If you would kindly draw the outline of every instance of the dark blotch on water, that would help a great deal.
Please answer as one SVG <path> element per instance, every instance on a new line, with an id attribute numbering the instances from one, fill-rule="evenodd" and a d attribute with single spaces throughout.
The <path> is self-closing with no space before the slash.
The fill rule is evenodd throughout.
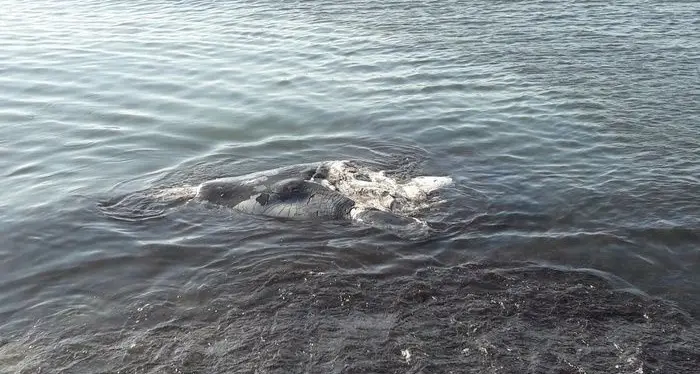
<path id="1" fill-rule="evenodd" d="M 612 288 L 606 280 L 587 272 L 558 270 L 521 264 L 469 265 L 445 268 L 430 267 L 398 274 L 353 274 L 305 269 L 261 264 L 198 288 L 196 295 L 161 295 L 146 306 L 132 305 L 130 314 L 111 333 L 103 324 L 66 326 L 60 337 L 26 337 L 35 347 L 47 344 L 34 370 L 71 366 L 70 372 L 119 372 L 246 373 L 443 373 L 452 372 L 561 373 L 577 372 L 596 373 L 696 373 L 700 363 L 700 329 L 697 322 L 670 302 Z M 82 350 L 74 350 L 77 340 Z"/>

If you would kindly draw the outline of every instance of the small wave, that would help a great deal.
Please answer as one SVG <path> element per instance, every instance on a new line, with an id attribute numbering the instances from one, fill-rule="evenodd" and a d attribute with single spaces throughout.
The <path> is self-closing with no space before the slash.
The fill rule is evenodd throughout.
<path id="1" fill-rule="evenodd" d="M 190 187 L 176 187 L 172 188 L 157 189 L 152 191 L 141 191 L 98 203 L 98 207 L 102 213 L 111 218 L 123 221 L 135 222 L 161 218 L 165 216 L 169 210 L 192 198 L 196 192 L 196 188 Z"/>

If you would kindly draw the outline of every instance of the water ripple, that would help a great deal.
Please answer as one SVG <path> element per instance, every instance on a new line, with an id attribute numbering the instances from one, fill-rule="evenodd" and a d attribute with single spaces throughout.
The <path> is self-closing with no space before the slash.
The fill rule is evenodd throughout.
<path id="1" fill-rule="evenodd" d="M 697 3 L 620 1 L 611 3 L 525 1 L 313 2 L 233 1 L 3 1 L 0 17 L 0 192 L 0 310 L 2 335 L 20 338 L 0 341 L 0 364 L 19 372 L 37 372 L 50 363 L 60 371 L 187 370 L 186 362 L 218 361 L 272 345 L 247 341 L 234 348 L 217 340 L 207 347 L 177 348 L 172 337 L 202 332 L 238 323 L 246 306 L 277 311 L 236 331 L 259 338 L 284 322 L 283 302 L 286 273 L 311 275 L 326 271 L 318 287 L 349 292 L 351 280 L 369 274 L 411 296 L 395 299 L 396 306 L 420 300 L 433 285 L 415 283 L 416 269 L 483 261 L 505 268 L 521 261 L 572 268 L 592 268 L 656 296 L 669 298 L 688 311 L 700 310 L 698 241 L 700 205 L 698 146 L 700 137 L 700 26 Z M 409 243 L 368 228 L 334 224 L 308 225 L 256 219 L 195 205 L 180 209 L 144 207 L 145 220 L 110 220 L 95 205 L 144 189 L 195 184 L 205 179 L 328 159 L 361 159 L 402 174 L 450 175 L 457 183 L 444 192 L 446 203 L 429 217 L 438 232 L 433 238 Z M 404 370 L 427 370 L 415 340 L 410 347 L 393 347 Z M 496 355 L 481 355 L 481 362 L 460 350 L 471 367 L 501 367 Z M 630 347 L 616 363 L 633 373 L 641 356 Z M 402 316 L 391 314 L 384 320 L 370 316 L 380 333 Z M 693 363 L 693 350 L 680 350 L 667 356 Z M 553 370 L 543 352 L 529 368 Z M 360 326 L 355 318 L 366 310 L 359 307 L 341 326 Z M 482 286 L 489 288 L 490 271 L 478 269 Z M 478 335 L 488 353 L 501 346 L 486 344 L 491 334 Z M 552 299 L 563 300 L 579 286 L 573 284 Z M 143 344 L 153 337 L 163 346 L 163 357 L 156 348 Z M 297 370 L 335 371 L 322 363 Z M 404 348 L 414 353 L 413 364 L 398 356 Z M 354 328 L 345 335 L 362 339 L 360 327 Z M 296 321 L 313 321 L 299 308 Z M 337 277 L 345 278 L 349 285 L 333 288 Z M 589 369 L 587 355 L 573 365 Z M 654 301 L 634 299 L 655 311 Z M 382 371 L 368 363 L 358 371 Z M 629 317 L 623 304 L 613 311 Z M 116 354 L 100 358 L 106 347 Z M 582 358 L 556 352 L 563 359 Z"/>

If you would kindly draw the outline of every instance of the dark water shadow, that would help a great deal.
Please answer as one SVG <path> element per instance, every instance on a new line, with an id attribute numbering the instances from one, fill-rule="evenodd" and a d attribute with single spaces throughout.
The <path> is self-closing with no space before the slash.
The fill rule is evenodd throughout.
<path id="1" fill-rule="evenodd" d="M 5 360 L 22 358 L 22 373 L 58 368 L 58 372 L 98 372 L 172 370 L 209 373 L 248 372 L 286 373 L 291 372 L 345 373 L 366 372 L 462 372 L 466 369 L 476 372 L 609 372 L 611 367 L 622 372 L 694 373 L 700 362 L 700 324 L 671 302 L 621 290 L 594 272 L 558 269 L 522 263 L 476 263 L 453 267 L 430 266 L 423 262 L 408 263 L 399 271 L 372 273 L 345 272 L 334 267 L 299 261 L 281 263 L 251 258 L 247 265 L 242 263 L 233 270 L 212 273 L 196 287 L 184 284 L 178 289 L 151 292 L 148 299 L 135 300 L 110 316 L 96 318 L 84 317 L 80 326 L 68 325 L 61 335 L 38 328 L 19 339 L 0 345 Z M 19 353 L 30 343 L 33 349 Z"/>

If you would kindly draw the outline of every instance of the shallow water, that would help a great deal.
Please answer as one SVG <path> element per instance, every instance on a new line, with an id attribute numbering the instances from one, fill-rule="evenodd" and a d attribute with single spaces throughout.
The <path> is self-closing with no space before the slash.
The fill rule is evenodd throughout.
<path id="1" fill-rule="evenodd" d="M 559 1 L 295 2 L 251 1 L 0 1 L 0 192 L 0 372 L 290 372 L 449 371 L 468 365 L 482 372 L 557 370 L 681 372 L 700 365 L 697 319 L 700 314 L 700 20 L 696 3 L 624 1 L 606 4 Z M 168 187 L 288 165 L 334 159 L 362 159 L 411 174 L 450 175 L 457 183 L 442 194 L 449 202 L 427 215 L 441 230 L 428 240 L 408 241 L 368 227 L 338 223 L 285 222 L 238 215 L 201 205 L 188 205 L 155 219 L 132 221 L 114 220 L 98 210 L 99 202 L 147 188 Z M 593 325 L 597 343 L 572 331 L 567 345 L 555 343 L 557 320 Z M 561 301 L 579 298 L 591 313 L 557 312 Z M 491 274 L 522 266 L 539 269 L 490 282 Z M 507 307 L 535 298 L 538 290 L 554 289 L 521 310 Z M 505 302 L 499 321 L 484 304 Z M 460 323 L 482 326 L 483 335 L 469 335 Z M 473 272 L 453 269 L 465 263 L 481 263 Z M 497 342 L 519 341 L 516 354 Z M 595 292 L 581 296 L 576 285 L 594 286 Z M 516 339 L 504 326 L 531 333 Z M 612 298 L 605 287 L 627 290 Z M 539 309 L 552 306 L 552 321 Z M 663 330 L 669 341 L 653 341 Z M 589 355 L 604 351 L 601 363 Z"/>

